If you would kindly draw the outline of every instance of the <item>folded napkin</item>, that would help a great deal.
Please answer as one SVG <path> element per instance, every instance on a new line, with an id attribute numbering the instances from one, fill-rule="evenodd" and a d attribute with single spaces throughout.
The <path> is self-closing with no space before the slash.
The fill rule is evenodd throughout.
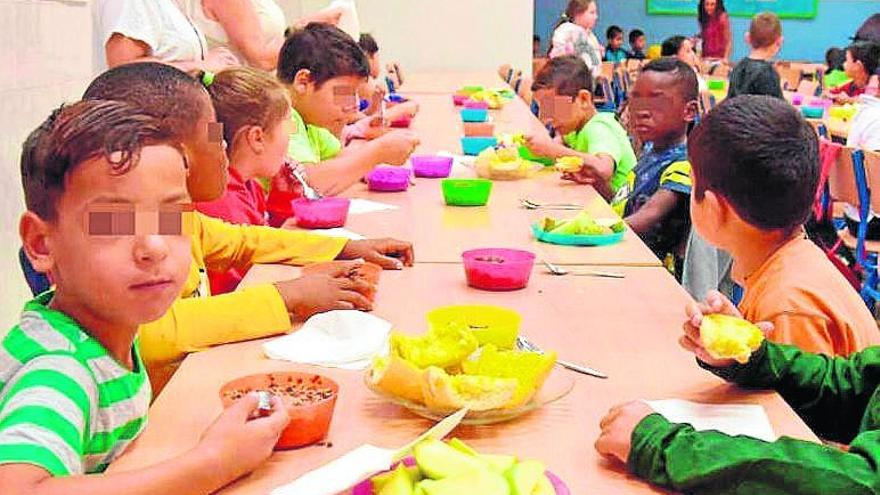
<path id="1" fill-rule="evenodd" d="M 439 156 L 453 157 L 453 166 L 449 177 L 458 178 L 472 178 L 476 176 L 474 165 L 476 157 L 456 154 L 446 151 L 440 151 L 435 154 Z"/>
<path id="2" fill-rule="evenodd" d="M 348 214 L 353 215 L 377 212 L 399 209 L 398 206 L 370 200 L 357 198 L 351 200 Z"/>
<path id="3" fill-rule="evenodd" d="M 339 237 L 348 239 L 353 240 L 360 240 L 367 239 L 362 235 L 358 234 L 347 229 L 339 227 L 341 228 L 319 229 L 309 230 L 310 233 L 322 235 L 330 237 Z"/>
<path id="4" fill-rule="evenodd" d="M 758 405 L 734 404 L 706 404 L 677 399 L 669 399 L 654 401 L 644 401 L 655 411 L 665 417 L 668 421 L 676 423 L 689 423 L 696 431 L 715 430 L 730 435 L 743 435 L 771 442 L 777 439 L 764 408 Z"/>
<path id="5" fill-rule="evenodd" d="M 270 341 L 263 345 L 264 352 L 269 358 L 319 366 L 358 370 L 368 367 L 373 357 L 385 351 L 392 324 L 380 318 L 363 312 L 352 310 L 337 310 L 311 316 L 299 331 Z"/>

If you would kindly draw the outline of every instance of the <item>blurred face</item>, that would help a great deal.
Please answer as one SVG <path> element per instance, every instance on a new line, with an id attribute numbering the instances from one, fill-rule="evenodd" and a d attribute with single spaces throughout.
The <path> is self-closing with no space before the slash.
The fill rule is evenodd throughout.
<path id="1" fill-rule="evenodd" d="M 574 23 L 588 30 L 592 30 L 596 25 L 598 17 L 598 9 L 597 4 L 594 0 L 586 10 L 574 18 Z"/>
<path id="2" fill-rule="evenodd" d="M 226 188 L 228 177 L 228 160 L 226 152 L 227 144 L 223 138 L 223 125 L 217 121 L 216 114 L 209 96 L 204 92 L 203 97 L 202 113 L 198 118 L 192 131 L 183 144 L 187 157 L 189 172 L 187 179 L 187 186 L 193 201 L 212 201 L 221 197 Z"/>
<path id="3" fill-rule="evenodd" d="M 556 90 L 547 88 L 536 91 L 533 97 L 537 100 L 539 107 L 539 118 L 545 126 L 551 126 L 558 134 L 565 135 L 580 129 L 587 117 L 589 109 L 592 105 L 590 93 L 586 91 L 581 91 L 578 97 L 559 95 Z"/>
<path id="4" fill-rule="evenodd" d="M 292 100 L 294 107 L 301 115 L 306 123 L 325 128 L 336 134 L 357 115 L 359 108 L 358 89 L 367 79 L 356 76 L 342 76 L 330 79 L 319 86 L 313 82 L 307 70 L 301 70 L 290 87 Z"/>
<path id="5" fill-rule="evenodd" d="M 134 328 L 164 315 L 178 295 L 186 278 L 191 260 L 189 235 L 191 218 L 190 198 L 186 188 L 186 171 L 182 155 L 170 145 L 143 147 L 138 163 L 124 175 L 111 175 L 105 158 L 90 159 L 76 167 L 66 179 L 65 190 L 59 201 L 57 221 L 44 223 L 45 235 L 36 248 L 47 254 L 34 262 L 38 270 L 50 273 L 57 284 L 56 302 L 61 309 L 81 321 Z"/>
<path id="6" fill-rule="evenodd" d="M 259 155 L 259 167 L 258 172 L 262 178 L 272 179 L 278 173 L 287 158 L 287 152 L 290 135 L 294 133 L 296 129 L 290 118 L 289 111 L 282 119 L 266 129 L 262 131 L 263 139 L 261 152 Z"/>
<path id="7" fill-rule="evenodd" d="M 717 8 L 717 0 L 705 0 L 704 6 L 705 10 L 708 15 L 714 15 Z"/>
<path id="8" fill-rule="evenodd" d="M 369 56 L 370 74 L 371 78 L 378 78 L 380 74 L 381 70 L 381 64 L 378 52 L 377 52 Z"/>
<path id="9" fill-rule="evenodd" d="M 623 35 L 621 34 L 617 34 L 616 36 L 612 37 L 609 41 L 609 45 L 612 49 L 616 50 L 621 48 L 623 45 Z"/>
<path id="10" fill-rule="evenodd" d="M 678 59 L 692 67 L 695 67 L 697 64 L 697 58 L 692 41 L 689 39 L 685 39 L 679 49 L 677 56 Z"/>
<path id="11" fill-rule="evenodd" d="M 846 53 L 846 59 L 844 63 L 844 70 L 846 74 L 849 78 L 854 78 L 863 77 L 866 73 L 864 66 L 861 62 L 853 59 L 851 51 L 847 50 Z"/>
<path id="12" fill-rule="evenodd" d="M 633 48 L 634 49 L 642 51 L 645 49 L 646 43 L 646 37 L 644 36 L 640 36 L 635 39 L 635 40 L 632 46 Z"/>
<path id="13" fill-rule="evenodd" d="M 676 86 L 677 82 L 672 74 L 648 71 L 641 74 L 632 89 L 630 103 L 630 114 L 635 132 L 641 141 L 668 144 L 683 137 L 689 122 L 693 121 L 697 106 L 697 101 L 686 102 Z"/>

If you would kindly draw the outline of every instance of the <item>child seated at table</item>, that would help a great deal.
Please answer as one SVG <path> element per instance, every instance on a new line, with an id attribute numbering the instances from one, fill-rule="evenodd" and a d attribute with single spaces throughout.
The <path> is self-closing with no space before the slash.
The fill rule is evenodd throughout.
<path id="1" fill-rule="evenodd" d="M 374 37 L 368 33 L 361 33 L 358 46 L 363 50 L 369 60 L 370 74 L 370 79 L 366 85 L 367 91 L 359 97 L 369 102 L 370 106 L 366 110 L 366 114 L 375 115 L 379 110 L 377 103 L 382 101 L 386 93 L 385 88 L 379 80 L 381 73 L 381 63 L 379 55 L 379 47 Z M 393 122 L 405 117 L 413 118 L 418 113 L 419 105 L 413 99 L 387 108 L 384 118 L 388 122 Z"/>
<path id="2" fill-rule="evenodd" d="M 680 278 L 686 240 L 690 229 L 690 219 L 688 211 L 688 197 L 691 191 L 690 165 L 687 161 L 687 130 L 697 113 L 699 95 L 696 74 L 687 64 L 670 56 L 652 61 L 643 67 L 640 75 L 630 93 L 629 118 L 639 140 L 645 144 L 638 162 L 612 200 L 612 205 L 671 272 Z"/>
<path id="3" fill-rule="evenodd" d="M 625 183 L 636 162 L 636 158 L 626 132 L 612 113 L 598 112 L 593 104 L 591 89 L 595 86 L 590 71 L 581 58 L 570 55 L 550 59 L 536 76 L 532 88 L 534 98 L 539 104 L 539 115 L 543 123 L 552 126 L 563 142 L 553 141 L 544 131 L 527 137 L 527 145 L 534 154 L 555 159 L 566 156 L 575 156 L 581 159 L 582 165 L 579 171 L 565 172 L 562 178 L 584 184 L 592 184 L 607 200 Z"/>
<path id="4" fill-rule="evenodd" d="M 363 51 L 346 33 L 331 25 L 313 23 L 287 37 L 280 54 L 277 76 L 289 92 L 293 108 L 291 117 L 295 125 L 288 149 L 289 156 L 304 165 L 309 183 L 323 194 L 339 194 L 357 182 L 379 164 L 403 165 L 419 143 L 415 134 L 407 130 L 393 130 L 374 140 L 344 151 L 337 135 L 358 111 L 358 88 L 365 83 L 370 72 L 369 63 Z M 281 217 L 292 213 L 289 209 L 290 192 L 282 178 L 273 181 L 268 207 L 273 215 Z"/>
<path id="5" fill-rule="evenodd" d="M 824 88 L 829 89 L 837 87 L 844 84 L 849 81 L 844 69 L 844 65 L 846 60 L 846 51 L 837 47 L 831 47 L 826 52 L 825 57 L 826 65 L 825 74 L 823 80 L 823 84 Z"/>
<path id="6" fill-rule="evenodd" d="M 57 110 L 29 136 L 22 149 L 21 168 L 27 211 L 21 218 L 19 231 L 28 256 L 39 271 L 52 273 L 56 288 L 25 304 L 20 322 L 2 336 L 0 367 L 0 482 L 4 495 L 72 493 L 109 494 L 127 493 L 162 494 L 177 492 L 185 485 L 188 493 L 209 493 L 247 473 L 268 458 L 279 435 L 290 419 L 278 398 L 269 417 L 248 420 L 259 403 L 251 394 L 223 413 L 195 448 L 177 457 L 140 470 L 102 475 L 145 428 L 151 392 L 139 347 L 138 326 L 162 316 L 178 296 L 190 265 L 190 246 L 186 159 L 181 146 L 158 120 L 123 102 L 85 101 Z"/>
<path id="7" fill-rule="evenodd" d="M 740 61 L 732 71 L 729 79 L 728 98 L 745 94 L 766 95 L 783 98 L 780 78 L 771 61 L 780 51 L 783 42 L 781 22 L 776 14 L 768 12 L 763 12 L 753 17 L 746 38 L 747 43 L 752 47 L 749 56 Z"/>
<path id="8" fill-rule="evenodd" d="M 607 43 L 604 57 L 604 61 L 618 64 L 625 61 L 630 56 L 623 47 L 624 39 L 624 32 L 618 25 L 612 25 L 607 29 L 606 34 Z"/>
<path id="9" fill-rule="evenodd" d="M 726 101 L 710 113 L 691 134 L 689 148 L 694 186 L 691 202 L 691 215 L 694 227 L 707 242 L 731 254 L 734 261 L 732 277 L 745 290 L 739 309 L 751 321 L 771 321 L 776 328 L 767 336 L 773 341 L 795 345 L 806 351 L 845 356 L 871 345 L 880 344 L 880 332 L 871 314 L 858 294 L 816 245 L 807 238 L 803 226 L 810 214 L 818 182 L 818 143 L 815 132 L 792 106 L 784 101 L 760 96 L 745 96 Z"/>
<path id="10" fill-rule="evenodd" d="M 700 93 L 708 91 L 708 85 L 704 78 L 698 73 L 699 59 L 694 49 L 693 43 L 691 39 L 680 35 L 675 35 L 664 40 L 661 46 L 661 57 L 675 57 L 693 69 L 696 75 L 698 83 L 698 89 Z"/>
<path id="11" fill-rule="evenodd" d="M 846 75 L 851 81 L 826 91 L 826 96 L 832 98 L 836 104 L 854 103 L 858 96 L 865 93 L 870 79 L 875 73 L 880 63 L 880 44 L 866 41 L 858 41 L 847 47 L 845 56 L 844 69 Z"/>
<path id="12" fill-rule="evenodd" d="M 639 29 L 632 29 L 629 34 L 629 39 L 630 49 L 629 58 L 639 60 L 644 60 L 646 57 L 645 51 L 647 42 L 645 33 Z"/>
<path id="13" fill-rule="evenodd" d="M 213 296 L 207 278 L 208 269 L 219 272 L 235 269 L 242 272 L 255 263 L 305 264 L 336 259 L 364 259 L 390 269 L 412 264 L 411 244 L 389 239 L 354 241 L 268 227 L 234 225 L 197 213 L 193 215 L 192 246 L 193 263 L 179 299 L 162 318 L 141 327 L 141 341 L 145 361 L 155 390 L 161 389 L 187 354 L 225 343 L 254 339 L 289 331 L 294 320 L 303 320 L 314 314 L 334 309 L 370 309 L 369 301 L 360 295 L 370 289 L 343 277 L 349 270 L 342 266 L 337 277 L 310 276 L 268 284 L 261 284 L 231 293 Z M 217 121 L 211 99 L 201 82 L 166 64 L 146 62 L 120 66 L 104 73 L 94 80 L 84 94 L 84 99 L 102 99 L 124 101 L 162 119 L 163 126 L 183 144 L 188 165 L 187 188 L 193 201 L 201 202 L 217 200 L 225 192 L 227 162 L 222 126 Z"/>
<path id="14" fill-rule="evenodd" d="M 672 423 L 641 400 L 615 406 L 600 423 L 602 432 L 595 446 L 600 453 L 615 461 L 625 463 L 629 472 L 658 486 L 679 492 L 700 494 L 723 493 L 825 495 L 829 494 L 876 495 L 880 478 L 880 379 L 880 347 L 871 347 L 846 357 L 833 358 L 804 351 L 793 346 L 765 341 L 745 364 L 712 358 L 701 340 L 700 327 L 704 315 L 715 313 L 740 316 L 735 307 L 715 293 L 705 305 L 690 305 L 680 343 L 685 349 L 694 353 L 700 366 L 727 381 L 748 389 L 768 389 L 776 391 L 821 438 L 837 443 L 840 447 L 786 437 L 770 442 L 744 436 L 732 436 L 716 431 L 697 431 L 689 424 Z M 772 332 L 773 324 L 759 323 L 762 330 Z"/>

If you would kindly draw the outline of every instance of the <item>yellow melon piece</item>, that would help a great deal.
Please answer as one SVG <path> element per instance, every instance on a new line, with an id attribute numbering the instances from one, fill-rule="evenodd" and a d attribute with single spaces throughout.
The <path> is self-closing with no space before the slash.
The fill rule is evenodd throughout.
<path id="1" fill-rule="evenodd" d="M 580 170 L 583 165 L 583 161 L 580 157 L 574 156 L 566 156 L 558 158 L 555 163 L 555 167 L 558 171 L 563 172 L 576 172 Z"/>
<path id="2" fill-rule="evenodd" d="M 450 326 L 432 328 L 427 334 L 415 337 L 398 334 L 392 334 L 391 339 L 392 354 L 397 354 L 419 368 L 426 368 L 430 366 L 435 366 L 446 369 L 456 367 L 478 348 L 478 339 L 466 328 L 459 325 L 448 325 Z"/>
<path id="3" fill-rule="evenodd" d="M 374 362 L 371 373 L 370 379 L 375 386 L 388 394 L 418 403 L 423 403 L 422 389 L 421 384 L 424 372 L 412 363 L 393 353 L 390 355 L 377 358 Z"/>
<path id="4" fill-rule="evenodd" d="M 764 339 L 764 334 L 757 326 L 743 319 L 719 314 L 711 314 L 703 317 L 700 329 L 700 335 L 703 345 L 712 357 L 716 359 L 733 359 L 742 364 L 747 363 L 752 353 L 759 348 Z"/>
<path id="5" fill-rule="evenodd" d="M 556 362 L 556 354 L 552 352 L 544 354 L 529 352 L 500 350 L 490 344 L 482 347 L 478 357 L 464 361 L 461 366 L 465 374 L 503 378 L 515 379 L 517 383 L 516 393 L 505 407 L 516 407 L 528 402 L 543 384 Z"/>
<path id="6" fill-rule="evenodd" d="M 466 407 L 473 411 L 483 411 L 500 408 L 511 402 L 515 395 L 518 384 L 516 379 L 485 376 L 463 375 L 449 375 L 444 370 L 437 367 L 430 367 L 425 372 L 422 384 L 422 392 L 426 406 L 432 409 L 441 410 L 455 410 Z"/>

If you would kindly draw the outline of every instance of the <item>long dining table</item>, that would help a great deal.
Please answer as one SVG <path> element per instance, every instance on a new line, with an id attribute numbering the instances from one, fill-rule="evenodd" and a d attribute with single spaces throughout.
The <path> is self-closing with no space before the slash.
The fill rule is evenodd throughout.
<path id="1" fill-rule="evenodd" d="M 521 333 L 546 350 L 555 350 L 560 358 L 596 368 L 609 375 L 605 381 L 555 368 L 548 382 L 569 392 L 558 400 L 508 422 L 485 426 L 461 426 L 452 433 L 481 451 L 541 460 L 570 487 L 572 493 L 665 493 L 627 474 L 624 468 L 601 457 L 594 448 L 601 418 L 611 406 L 627 400 L 677 398 L 707 403 L 754 404 L 764 407 L 776 434 L 815 441 L 816 437 L 775 392 L 740 390 L 698 368 L 692 355 L 677 346 L 689 296 L 631 231 L 620 244 L 601 248 L 567 248 L 538 244 L 529 236 L 528 225 L 540 213 L 521 209 L 516 200 L 526 194 L 538 200 L 579 201 L 596 214 L 612 214 L 608 206 L 590 187 L 562 183 L 549 171 L 527 180 L 497 183 L 487 208 L 456 208 L 443 205 L 437 180 L 418 179 L 406 194 L 371 193 L 358 184 L 345 195 L 391 204 L 398 209 L 352 216 L 345 228 L 369 237 L 390 235 L 414 241 L 417 262 L 412 268 L 382 273 L 373 314 L 392 323 L 395 331 L 416 335 L 427 330 L 426 312 L 443 305 L 488 304 L 513 309 L 522 315 Z M 150 408 L 148 424 L 141 438 L 110 469 L 122 471 L 146 466 L 191 449 L 222 409 L 218 391 L 225 382 L 247 374 L 284 370 L 307 371 L 329 376 L 341 386 L 327 441 L 311 447 L 277 452 L 252 474 L 222 489 L 223 494 L 265 494 L 365 443 L 393 448 L 404 444 L 431 426 L 430 422 L 373 394 L 364 384 L 364 372 L 311 366 L 267 359 L 262 350 L 265 339 L 224 345 L 189 355 Z M 477 246 L 529 249 L 544 259 L 575 269 L 609 270 L 624 278 L 554 275 L 536 264 L 527 289 L 511 292 L 486 292 L 467 287 L 460 251 Z M 413 127 L 423 137 L 419 153 L 458 152 L 455 141 L 462 131 L 449 95 L 461 84 L 485 84 L 493 78 L 470 74 L 412 75 L 407 83 L 413 85 L 411 96 L 423 105 Z M 511 130 L 541 128 L 522 101 L 512 100 L 502 111 L 492 112 L 497 122 Z M 280 265 L 253 266 L 240 286 L 245 287 L 297 277 L 300 268 Z"/>

